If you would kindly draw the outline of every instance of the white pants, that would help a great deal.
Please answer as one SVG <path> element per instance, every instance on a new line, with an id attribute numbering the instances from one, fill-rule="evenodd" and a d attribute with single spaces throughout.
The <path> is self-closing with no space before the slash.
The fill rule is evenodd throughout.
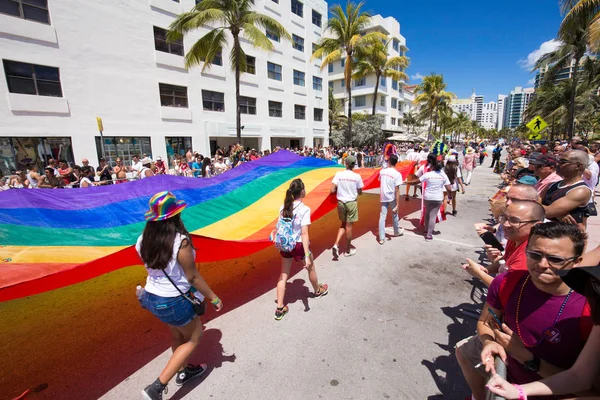
<path id="1" fill-rule="evenodd" d="M 463 182 L 468 185 L 469 183 L 470 185 L 473 170 L 470 170 L 464 169 L 462 173 L 463 173 Z"/>

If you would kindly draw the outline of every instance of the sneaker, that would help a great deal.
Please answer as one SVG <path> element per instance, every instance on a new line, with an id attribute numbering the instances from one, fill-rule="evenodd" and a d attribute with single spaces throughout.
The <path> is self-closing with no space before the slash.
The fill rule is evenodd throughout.
<path id="1" fill-rule="evenodd" d="M 324 296 L 328 294 L 328 285 L 326 284 L 319 284 L 319 291 L 314 293 L 314 298 L 319 298 Z"/>
<path id="2" fill-rule="evenodd" d="M 403 228 L 399 228 L 398 232 L 395 232 L 393 236 L 396 237 L 403 236 L 403 235 L 405 231 L 405 229 Z"/>
<path id="3" fill-rule="evenodd" d="M 333 257 L 336 258 L 337 258 L 339 254 L 339 249 L 338 245 L 333 245 L 331 251 L 332 249 Z"/>
<path id="4" fill-rule="evenodd" d="M 281 309 L 277 308 L 275 312 L 274 319 L 279 321 L 280 320 L 284 317 L 283 316 L 287 314 L 289 310 L 290 309 L 286 306 L 285 306 Z"/>
<path id="5" fill-rule="evenodd" d="M 181 386 L 193 379 L 202 375 L 206 372 L 207 368 L 207 364 L 201 364 L 196 366 L 189 364 L 187 365 L 184 370 L 177 372 L 175 381 L 176 385 Z"/>
<path id="6" fill-rule="evenodd" d="M 453 216 L 456 216 L 457 214 L 457 210 L 453 210 L 452 213 Z"/>
<path id="7" fill-rule="evenodd" d="M 433 236 L 431 235 L 425 235 L 425 239 L 426 241 L 430 241 L 433 240 Z"/>
<path id="8" fill-rule="evenodd" d="M 385 242 L 385 240 L 381 239 L 377 241 L 379 242 L 378 243 L 381 245 L 383 245 Z"/>
<path id="9" fill-rule="evenodd" d="M 356 253 L 356 249 L 352 248 L 346 253 L 343 254 L 347 257 L 349 257 L 354 256 Z"/>
<path id="10" fill-rule="evenodd" d="M 141 393 L 145 400 L 163 400 L 163 391 L 166 395 L 168 391 L 167 385 L 163 385 L 158 382 L 154 382 L 146 387 Z"/>

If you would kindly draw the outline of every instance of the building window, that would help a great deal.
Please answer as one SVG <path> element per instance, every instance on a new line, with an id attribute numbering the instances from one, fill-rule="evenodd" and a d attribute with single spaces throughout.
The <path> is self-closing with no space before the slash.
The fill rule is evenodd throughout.
<path id="1" fill-rule="evenodd" d="M 303 17 L 303 3 L 297 0 L 292 0 L 291 3 L 291 12 L 301 17 Z"/>
<path id="2" fill-rule="evenodd" d="M 300 105 L 295 105 L 295 119 L 304 120 L 306 119 L 305 113 L 306 109 L 306 106 Z"/>
<path id="3" fill-rule="evenodd" d="M 18 17 L 26 20 L 30 20 L 47 24 L 50 24 L 47 0 L 0 0 L 0 13 L 6 14 Z"/>
<path id="4" fill-rule="evenodd" d="M 223 64 L 222 53 L 220 50 L 215 56 L 212 61 L 212 64 L 215 65 L 222 66 Z"/>
<path id="5" fill-rule="evenodd" d="M 173 85 L 161 83 L 159 83 L 159 89 L 161 102 L 161 106 L 170 107 L 181 107 L 188 108 L 187 87 Z"/>
<path id="6" fill-rule="evenodd" d="M 322 91 L 322 78 L 314 76 L 313 77 L 313 90 L 318 91 Z"/>
<path id="7" fill-rule="evenodd" d="M 363 77 L 359 79 L 354 81 L 354 86 L 356 87 L 365 86 L 366 84 L 366 79 L 367 78 Z"/>
<path id="8" fill-rule="evenodd" d="M 328 73 L 333 73 L 333 64 L 328 64 Z"/>
<path id="9" fill-rule="evenodd" d="M 210 91 L 206 90 L 202 90 L 203 105 L 203 109 L 209 111 L 216 111 L 223 112 L 225 111 L 224 102 L 224 93 Z"/>
<path id="10" fill-rule="evenodd" d="M 272 0 L 273 2 L 279 4 L 279 0 Z"/>
<path id="11" fill-rule="evenodd" d="M 44 167 L 48 165 L 49 158 L 58 159 L 65 159 L 70 166 L 75 165 L 72 150 L 71 137 L 0 137 L 0 145 L 1 153 L 0 172 L 6 176 L 10 176 L 17 170 L 25 170 L 31 165 L 36 165 L 42 172 Z"/>
<path id="12" fill-rule="evenodd" d="M 255 57 L 247 55 L 246 56 L 246 73 L 251 74 L 256 74 L 256 67 L 255 65 L 256 61 Z"/>
<path id="13" fill-rule="evenodd" d="M 397 90 L 398 90 L 398 81 L 394 79 L 392 81 L 392 89 Z"/>
<path id="14" fill-rule="evenodd" d="M 121 158 L 124 165 L 129 165 L 134 155 L 141 156 L 139 155 L 146 154 L 152 156 L 152 149 L 150 137 L 103 137 L 104 141 L 104 155 L 102 155 L 102 151 L 101 138 L 97 135 L 95 139 L 98 158 L 105 157 L 112 166 L 116 165 L 114 161 L 117 158 Z"/>
<path id="15" fill-rule="evenodd" d="M 314 121 L 322 122 L 323 120 L 323 109 L 318 108 L 314 108 Z"/>
<path id="16" fill-rule="evenodd" d="M 393 39 L 393 49 L 397 52 L 399 52 L 399 41 L 397 39 Z"/>
<path id="17" fill-rule="evenodd" d="M 282 102 L 270 101 L 268 102 L 269 106 L 269 116 L 272 117 L 281 118 L 282 116 Z"/>
<path id="18" fill-rule="evenodd" d="M 342 88 L 345 88 L 345 79 L 342 79 L 340 82 Z"/>
<path id="19" fill-rule="evenodd" d="M 241 114 L 248 114 L 255 115 L 257 114 L 256 103 L 256 98 L 253 98 L 244 96 L 240 96 L 240 101 L 239 105 Z"/>
<path id="20" fill-rule="evenodd" d="M 280 36 L 273 32 L 268 29 L 266 29 L 266 35 L 268 39 L 278 42 L 280 42 Z"/>
<path id="21" fill-rule="evenodd" d="M 9 93 L 13 93 L 44 96 L 62 97 L 62 93 L 59 69 L 55 67 L 51 67 L 7 60 L 3 60 L 4 69 L 8 86 Z"/>
<path id="22" fill-rule="evenodd" d="M 276 64 L 269 62 L 268 63 L 268 78 L 280 81 L 282 81 L 282 69 L 281 65 Z"/>
<path id="23" fill-rule="evenodd" d="M 345 66 L 345 58 L 343 58 L 340 60 L 341 66 L 343 69 Z"/>
<path id="24" fill-rule="evenodd" d="M 312 10 L 312 23 L 317 26 L 320 27 L 322 26 L 322 18 L 321 14 L 314 10 Z"/>
<path id="25" fill-rule="evenodd" d="M 304 51 L 304 39 L 294 34 L 292 34 L 293 44 L 293 48 L 302 52 Z"/>
<path id="26" fill-rule="evenodd" d="M 329 81 L 328 84 L 329 88 L 332 89 L 334 88 L 334 83 L 333 81 Z"/>
<path id="27" fill-rule="evenodd" d="M 391 120 L 391 125 L 396 125 L 396 118 L 392 117 Z"/>
<path id="28" fill-rule="evenodd" d="M 355 106 L 358 107 L 362 107 L 366 105 L 366 96 L 358 96 L 356 97 L 355 98 Z"/>
<path id="29" fill-rule="evenodd" d="M 398 103 L 396 98 L 392 98 L 391 101 L 391 107 L 395 109 L 396 107 L 397 109 Z"/>
<path id="30" fill-rule="evenodd" d="M 386 100 L 385 96 L 381 96 L 380 101 L 380 103 L 381 107 L 385 107 L 386 105 Z"/>
<path id="31" fill-rule="evenodd" d="M 166 40 L 167 30 L 154 26 L 154 36 L 155 50 L 181 56 L 184 56 L 183 39 L 181 38 L 173 42 L 170 42 Z"/>
<path id="32" fill-rule="evenodd" d="M 317 45 L 316 43 L 312 43 L 312 52 L 314 53 L 317 49 Z M 322 57 L 317 57 L 317 59 L 322 60 Z"/>
<path id="33" fill-rule="evenodd" d="M 294 85 L 303 86 L 305 86 L 305 73 L 300 71 L 294 70 L 293 73 L 293 79 Z"/>
<path id="34" fill-rule="evenodd" d="M 380 84 L 382 87 L 386 87 L 386 77 L 381 77 L 380 80 Z"/>

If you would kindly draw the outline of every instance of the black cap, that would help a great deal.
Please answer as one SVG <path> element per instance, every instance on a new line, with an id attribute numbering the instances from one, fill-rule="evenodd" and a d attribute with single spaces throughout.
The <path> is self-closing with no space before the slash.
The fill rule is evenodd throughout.
<path id="1" fill-rule="evenodd" d="M 575 291 L 585 296 L 585 291 L 587 284 L 590 278 L 594 278 L 600 282 L 600 266 L 595 266 L 593 267 L 580 267 L 574 268 L 567 270 L 559 270 L 555 272 L 559 275 L 566 284 Z"/>

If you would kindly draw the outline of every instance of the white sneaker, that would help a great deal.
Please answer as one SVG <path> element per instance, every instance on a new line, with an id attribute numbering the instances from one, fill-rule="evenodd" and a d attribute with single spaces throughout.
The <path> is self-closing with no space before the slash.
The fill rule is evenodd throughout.
<path id="1" fill-rule="evenodd" d="M 393 231 L 393 227 L 387 227 L 386 230 L 386 234 L 390 235 L 388 236 L 396 237 L 401 236 L 404 234 L 404 230 L 403 228 L 399 228 L 398 233 L 396 233 Z"/>
<path id="2" fill-rule="evenodd" d="M 405 229 L 403 228 L 399 228 L 398 233 L 394 235 L 395 237 L 402 236 L 403 236 L 403 235 L 405 231 Z"/>
<path id="3" fill-rule="evenodd" d="M 343 254 L 347 257 L 350 257 L 356 254 L 356 249 L 352 248 L 346 253 Z"/>
<path id="4" fill-rule="evenodd" d="M 333 245 L 331 251 L 332 249 L 333 257 L 336 258 L 337 258 L 339 254 L 339 249 L 338 245 Z"/>

